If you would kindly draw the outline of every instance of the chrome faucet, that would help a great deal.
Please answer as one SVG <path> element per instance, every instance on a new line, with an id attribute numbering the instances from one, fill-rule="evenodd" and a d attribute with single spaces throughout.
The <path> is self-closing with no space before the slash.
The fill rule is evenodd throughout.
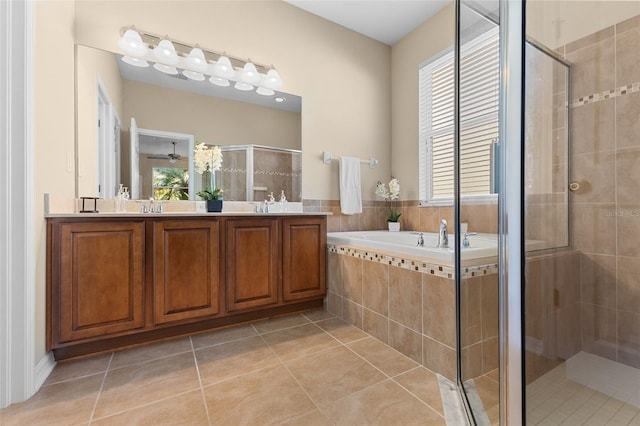
<path id="1" fill-rule="evenodd" d="M 477 235 L 477 232 L 465 232 L 463 241 L 462 243 L 463 247 L 470 247 L 470 243 L 468 237 L 469 236 L 473 236 Z"/>
<path id="2" fill-rule="evenodd" d="M 418 235 L 417 246 L 424 246 L 424 242 L 423 233 L 421 232 L 411 232 L 411 234 Z"/>
<path id="3" fill-rule="evenodd" d="M 447 223 L 446 219 L 442 219 L 440 222 L 440 226 L 437 247 L 442 248 L 447 248 L 449 247 L 448 242 L 448 236 Z"/>

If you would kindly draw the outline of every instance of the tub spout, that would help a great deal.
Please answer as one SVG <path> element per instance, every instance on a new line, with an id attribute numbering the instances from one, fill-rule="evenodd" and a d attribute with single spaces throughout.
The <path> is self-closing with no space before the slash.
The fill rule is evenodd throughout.
<path id="1" fill-rule="evenodd" d="M 442 248 L 447 248 L 449 247 L 448 242 L 448 236 L 447 223 L 446 219 L 442 219 L 440 223 L 440 227 L 439 231 L 438 242 L 437 247 Z"/>

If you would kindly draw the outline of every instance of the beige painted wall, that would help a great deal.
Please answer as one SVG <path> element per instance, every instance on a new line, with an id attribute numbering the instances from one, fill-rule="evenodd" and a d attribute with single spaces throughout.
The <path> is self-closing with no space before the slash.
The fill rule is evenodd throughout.
<path id="1" fill-rule="evenodd" d="M 45 353 L 45 298 L 46 232 L 43 211 L 43 194 L 47 192 L 63 197 L 73 197 L 75 193 L 75 165 L 73 160 L 75 132 L 74 87 L 74 43 L 116 51 L 120 27 L 133 24 L 143 29 L 195 43 L 276 66 L 285 82 L 281 90 L 302 95 L 302 141 L 304 174 L 303 197 L 313 199 L 339 199 L 337 164 L 325 165 L 321 160 L 322 151 L 331 151 L 336 155 L 351 155 L 366 158 L 373 154 L 381 160 L 376 170 L 363 169 L 363 198 L 373 199 L 375 182 L 390 175 L 391 132 L 389 47 L 314 16 L 283 2 L 266 0 L 229 2 L 223 1 L 105 1 L 83 0 L 76 1 L 36 0 L 35 9 L 35 191 L 36 281 L 37 285 L 35 358 L 39 360 Z"/>
<path id="2" fill-rule="evenodd" d="M 97 152 L 97 137 L 95 124 L 98 119 L 98 111 L 96 101 L 98 80 L 103 85 L 118 117 L 123 118 L 122 103 L 122 84 L 116 60 L 113 54 L 96 49 L 90 49 L 83 46 L 77 46 L 77 54 L 82 60 L 77 61 L 76 70 L 77 92 L 77 106 L 76 110 L 77 120 L 77 157 L 82 160 L 78 162 L 78 196 L 98 196 L 97 184 L 98 180 L 96 162 L 98 157 Z"/>
<path id="3" fill-rule="evenodd" d="M 291 149 L 300 149 L 301 127 L 301 114 L 262 106 L 192 93 L 129 80 L 123 80 L 123 87 L 126 99 L 123 118 L 122 129 L 127 131 L 130 126 L 130 118 L 134 117 L 139 128 L 196 135 L 195 140 L 218 145 L 235 145 L 252 144 L 265 145 Z"/>
<path id="4" fill-rule="evenodd" d="M 284 80 L 283 91 L 302 95 L 302 139 L 304 180 L 303 197 L 315 199 L 335 199 L 339 197 L 337 163 L 327 166 L 320 160 L 322 151 L 330 151 L 337 155 L 348 155 L 366 158 L 373 154 L 382 160 L 376 170 L 362 169 L 363 199 L 373 199 L 375 183 L 378 179 L 387 179 L 390 173 L 390 144 L 391 136 L 389 47 L 310 14 L 283 2 L 263 0 L 255 1 L 164 1 L 160 2 L 138 1 L 125 2 L 82 0 L 76 2 L 76 43 L 116 51 L 120 27 L 133 24 L 140 28 L 227 52 L 232 55 L 250 58 L 260 63 L 275 64 Z"/>
<path id="5" fill-rule="evenodd" d="M 392 124 L 392 161 L 391 174 L 399 179 L 401 183 L 401 199 L 408 200 L 418 200 L 418 178 L 419 174 L 418 153 L 418 75 L 419 65 L 432 56 L 453 45 L 454 41 L 455 21 L 454 7 L 452 5 L 445 8 L 431 19 L 427 21 L 393 46 L 391 56 L 392 84 L 391 110 Z"/>
<path id="6" fill-rule="evenodd" d="M 46 328 L 45 313 L 46 290 L 45 279 L 46 253 L 46 229 L 44 217 L 44 193 L 51 193 L 61 197 L 73 197 L 75 184 L 74 161 L 74 66 L 74 3 L 66 1 L 48 1 L 35 1 L 34 32 L 35 69 L 34 74 L 34 180 L 34 189 L 35 223 L 34 227 L 36 267 L 35 341 L 34 348 L 36 363 L 45 355 Z"/>

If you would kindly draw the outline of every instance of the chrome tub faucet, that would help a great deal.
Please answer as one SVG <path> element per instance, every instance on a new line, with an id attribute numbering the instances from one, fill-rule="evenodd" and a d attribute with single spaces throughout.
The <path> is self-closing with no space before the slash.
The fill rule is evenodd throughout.
<path id="1" fill-rule="evenodd" d="M 437 247 L 442 248 L 447 248 L 449 247 L 448 242 L 448 234 L 447 223 L 446 219 L 441 219 L 440 224 Z"/>

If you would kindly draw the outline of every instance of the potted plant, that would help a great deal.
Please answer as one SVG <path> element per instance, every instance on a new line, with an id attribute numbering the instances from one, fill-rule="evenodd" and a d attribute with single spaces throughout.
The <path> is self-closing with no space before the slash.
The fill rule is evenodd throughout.
<path id="1" fill-rule="evenodd" d="M 400 185 L 398 179 L 392 177 L 388 184 L 378 181 L 376 185 L 376 195 L 386 200 L 389 205 L 389 212 L 387 216 L 388 230 L 398 232 L 400 229 L 399 217 L 402 215 L 394 208 L 394 202 L 398 200 L 400 192 Z"/>
<path id="2" fill-rule="evenodd" d="M 208 212 L 222 212 L 223 200 L 222 198 L 223 190 L 215 186 L 215 171 L 220 170 L 222 164 L 223 156 L 219 146 L 208 147 L 203 143 L 198 143 L 195 148 L 194 153 L 195 170 L 200 174 L 204 174 L 205 188 L 197 193 L 200 198 L 206 201 Z"/>

